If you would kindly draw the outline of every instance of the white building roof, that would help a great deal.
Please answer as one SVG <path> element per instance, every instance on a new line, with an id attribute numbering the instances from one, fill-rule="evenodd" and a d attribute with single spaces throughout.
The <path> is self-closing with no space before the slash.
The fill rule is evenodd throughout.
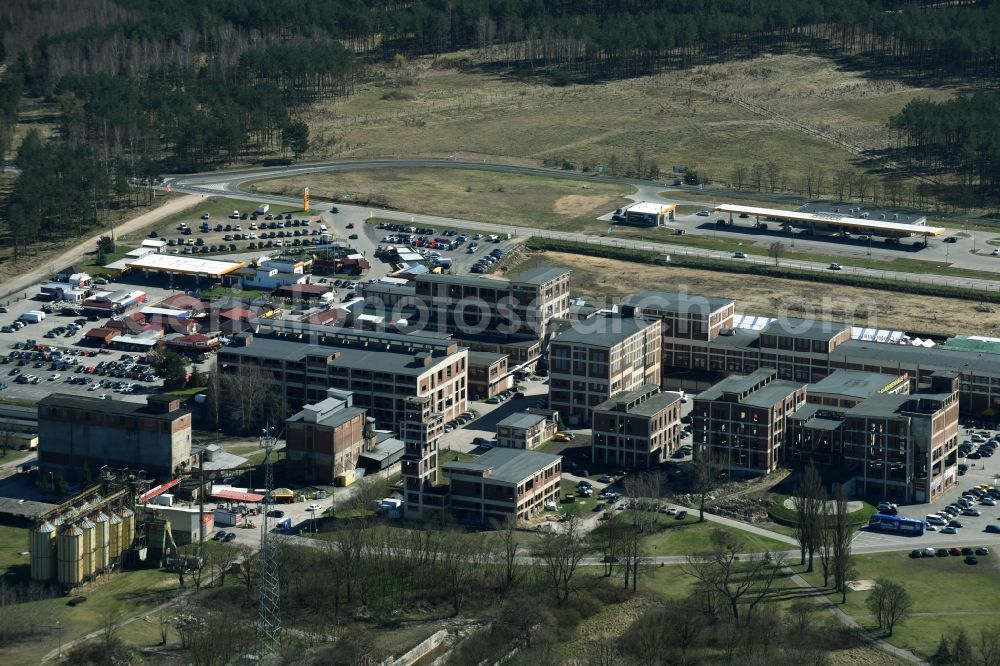
<path id="1" fill-rule="evenodd" d="M 186 318 L 189 316 L 189 312 L 185 310 L 180 310 L 167 308 L 153 307 L 144 307 L 141 311 L 142 314 L 147 315 L 155 315 L 172 316 L 180 318 Z"/>
<path id="2" fill-rule="evenodd" d="M 634 212 L 638 213 L 658 215 L 674 206 L 666 204 L 660 204 L 649 202 L 638 202 L 625 208 L 625 212 Z"/>
<path id="3" fill-rule="evenodd" d="M 400 261 L 409 262 L 419 262 L 424 260 L 424 257 L 418 253 L 408 250 L 403 250 L 398 252 L 398 257 Z"/>
<path id="4" fill-rule="evenodd" d="M 129 251 L 124 255 L 127 257 L 139 258 L 147 255 L 156 252 L 156 249 L 147 247 L 141 247 Z"/>
<path id="5" fill-rule="evenodd" d="M 141 247 L 152 248 L 155 250 L 160 249 L 168 245 L 167 241 L 151 239 L 146 239 L 141 242 Z"/>
<path id="6" fill-rule="evenodd" d="M 128 268 L 146 270 L 193 275 L 220 276 L 233 272 L 244 266 L 244 262 L 227 261 L 166 254 L 151 254 L 136 260 L 127 261 Z"/>
<path id="7" fill-rule="evenodd" d="M 715 211 L 767 217 L 798 222 L 813 222 L 819 224 L 833 225 L 851 229 L 868 230 L 928 236 L 937 236 L 944 232 L 943 228 L 919 224 L 909 224 L 896 222 L 878 221 L 862 218 L 849 217 L 835 213 L 821 212 L 814 213 L 729 204 L 723 204 L 715 207 Z"/>

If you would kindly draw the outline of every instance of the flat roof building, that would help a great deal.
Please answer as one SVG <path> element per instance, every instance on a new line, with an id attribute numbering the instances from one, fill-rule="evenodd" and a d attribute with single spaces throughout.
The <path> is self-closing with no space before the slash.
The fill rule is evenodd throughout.
<path id="1" fill-rule="evenodd" d="M 616 394 L 633 390 L 644 384 L 660 384 L 661 322 L 657 319 L 649 321 L 632 317 L 595 317 L 585 321 L 575 323 L 567 330 L 555 336 L 549 344 L 550 408 L 560 411 L 562 421 L 571 425 L 589 425 L 591 421 L 591 409 Z"/>
<path id="2" fill-rule="evenodd" d="M 747 476 L 770 473 L 776 469 L 782 457 L 782 447 L 787 416 L 806 403 L 806 386 L 801 383 L 778 379 L 777 371 L 770 368 L 761 368 L 746 376 L 736 375 L 728 377 L 695 397 L 691 415 L 696 457 L 704 457 L 737 476 Z"/>
<path id="3" fill-rule="evenodd" d="M 353 406 L 353 393 L 330 388 L 325 399 L 315 404 L 305 405 L 303 409 L 286 420 L 287 479 L 302 484 L 320 483 L 333 486 L 338 479 L 354 472 L 358 466 L 360 454 L 367 448 L 374 448 L 375 434 L 373 423 L 369 423 L 365 409 Z"/>
<path id="4" fill-rule="evenodd" d="M 94 397 L 55 393 L 47 396 L 38 402 L 39 428 L 38 460 L 41 473 L 58 475 L 67 481 L 81 481 L 89 470 L 90 479 L 97 479 L 102 466 L 146 471 L 153 479 L 166 479 L 192 466 L 191 437 L 191 413 L 180 407 L 180 401 L 175 397 L 157 394 L 148 396 L 145 404 L 120 400 L 104 400 Z"/>
<path id="5" fill-rule="evenodd" d="M 528 412 L 522 412 L 509 415 L 497 423 L 497 446 L 507 448 L 526 449 L 530 450 L 536 448 L 549 439 L 557 432 L 557 421 L 543 414 Z"/>
<path id="6" fill-rule="evenodd" d="M 557 501 L 559 497 L 562 466 L 561 456 L 532 451 L 501 448 L 495 448 L 468 462 L 453 461 L 444 464 L 442 471 L 449 479 L 450 503 L 452 514 L 461 521 L 484 524 L 508 520 L 526 520 L 544 509 L 546 503 Z"/>
<path id="7" fill-rule="evenodd" d="M 678 446 L 681 432 L 680 419 L 681 394 L 672 392 L 661 392 L 657 384 L 645 384 L 634 390 L 620 393 L 594 407 L 591 446 L 591 458 L 594 462 L 633 468 L 650 468 L 666 461 Z"/>

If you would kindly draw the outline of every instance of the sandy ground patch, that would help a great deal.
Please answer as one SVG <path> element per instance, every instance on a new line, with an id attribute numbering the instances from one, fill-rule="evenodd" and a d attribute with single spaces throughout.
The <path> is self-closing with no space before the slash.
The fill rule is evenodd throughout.
<path id="1" fill-rule="evenodd" d="M 612 200 L 610 197 L 598 195 L 566 195 L 559 198 L 554 202 L 553 207 L 554 212 L 561 215 L 568 215 L 573 216 L 602 207 Z"/>
<path id="2" fill-rule="evenodd" d="M 875 584 L 875 580 L 854 580 L 847 582 L 847 586 L 853 591 L 859 592 L 862 591 L 868 591 L 874 588 Z"/>

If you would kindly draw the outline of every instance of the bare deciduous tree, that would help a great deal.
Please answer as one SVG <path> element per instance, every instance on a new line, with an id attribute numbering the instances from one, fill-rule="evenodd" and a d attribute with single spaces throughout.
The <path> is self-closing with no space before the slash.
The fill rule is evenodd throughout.
<path id="1" fill-rule="evenodd" d="M 895 627 L 905 621 L 912 611 L 913 602 L 911 597 L 904 587 L 892 581 L 879 577 L 865 602 L 867 607 L 875 617 L 879 628 L 885 630 L 888 636 L 892 636 Z"/>
<path id="2" fill-rule="evenodd" d="M 846 602 L 848 587 L 847 583 L 853 569 L 852 548 L 852 540 L 854 531 L 848 520 L 848 502 L 843 486 L 838 486 L 834 498 L 834 508 L 832 520 L 832 568 L 834 575 L 835 586 L 842 596 L 842 602 Z"/>
<path id="3" fill-rule="evenodd" d="M 574 516 L 564 523 L 560 523 L 561 527 L 541 534 L 540 541 L 536 549 L 536 554 L 543 563 L 546 575 L 559 605 L 565 604 L 572 592 L 572 581 L 578 567 L 588 548 L 579 520 Z"/>
<path id="4" fill-rule="evenodd" d="M 808 562 L 807 571 L 812 572 L 814 568 L 814 556 L 819 547 L 821 527 L 820 522 L 823 517 L 823 508 L 826 498 L 826 493 L 819 473 L 814 464 L 810 464 L 806 469 L 801 479 L 794 489 L 792 499 L 795 507 L 797 523 L 795 527 L 796 535 L 800 545 L 800 564 L 805 564 L 808 555 Z"/>
<path id="5" fill-rule="evenodd" d="M 739 554 L 745 547 L 745 541 L 716 529 L 712 534 L 712 548 L 710 552 L 688 556 L 684 569 L 708 589 L 720 595 L 728 603 L 731 620 L 738 623 L 741 616 L 741 606 L 745 606 L 751 612 L 761 603 L 772 595 L 784 565 L 783 556 L 766 552 L 761 554 L 745 555 Z"/>
<path id="6" fill-rule="evenodd" d="M 785 245 L 781 241 L 776 241 L 771 243 L 768 249 L 768 254 L 774 261 L 775 266 L 779 266 L 780 260 L 784 253 Z"/>

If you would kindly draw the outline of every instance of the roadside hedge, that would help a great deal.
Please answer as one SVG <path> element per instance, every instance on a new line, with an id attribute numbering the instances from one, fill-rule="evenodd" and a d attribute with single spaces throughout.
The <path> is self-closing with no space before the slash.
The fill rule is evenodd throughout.
<path id="1" fill-rule="evenodd" d="M 670 266 L 806 281 L 895 292 L 903 294 L 922 295 L 980 302 L 1000 303 L 1000 293 L 954 286 L 917 283 L 832 272 L 810 271 L 779 266 L 733 262 L 703 257 L 670 254 Z M 524 244 L 529 249 L 541 251 L 557 251 L 641 263 L 655 264 L 662 253 L 626 248 L 611 247 L 578 242 L 532 237 Z"/>

